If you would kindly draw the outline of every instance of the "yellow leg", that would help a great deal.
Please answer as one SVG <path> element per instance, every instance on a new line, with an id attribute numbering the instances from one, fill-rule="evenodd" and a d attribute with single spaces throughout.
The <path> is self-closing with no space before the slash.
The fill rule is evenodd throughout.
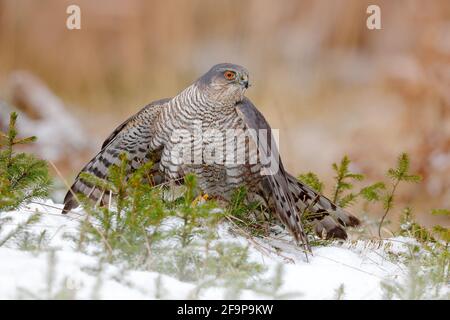
<path id="1" fill-rule="evenodd" d="M 194 206 L 198 204 L 204 203 L 209 197 L 209 195 L 207 194 L 201 194 L 197 196 L 192 202 L 192 206 Z"/>

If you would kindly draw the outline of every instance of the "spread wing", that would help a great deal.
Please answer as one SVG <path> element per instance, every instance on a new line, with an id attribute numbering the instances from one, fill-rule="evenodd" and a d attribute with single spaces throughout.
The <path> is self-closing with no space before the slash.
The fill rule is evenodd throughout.
<path id="1" fill-rule="evenodd" d="M 262 186 L 262 192 L 265 198 L 269 200 L 269 205 L 273 206 L 273 208 L 277 216 L 293 235 L 298 242 L 302 242 L 306 249 L 310 251 L 309 245 L 302 225 L 300 219 L 300 215 L 292 195 L 289 189 L 289 185 L 288 176 L 279 155 L 275 141 L 271 133 L 271 128 L 265 118 L 256 108 L 249 99 L 245 98 L 242 102 L 237 105 L 237 112 L 244 121 L 248 129 L 251 129 L 251 135 L 258 148 L 260 160 L 266 170 L 269 170 L 268 174 L 263 177 Z M 258 134 L 261 129 L 266 130 L 268 135 L 266 140 L 260 139 Z"/>
<path id="2" fill-rule="evenodd" d="M 151 103 L 125 121 L 116 128 L 104 142 L 100 152 L 81 170 L 64 199 L 64 207 L 62 213 L 66 213 L 79 205 L 74 194 L 81 193 L 94 200 L 104 203 L 108 196 L 107 190 L 102 190 L 80 179 L 81 172 L 88 172 L 100 178 L 106 178 L 111 165 L 120 163 L 119 155 L 123 153 L 127 154 L 130 161 L 131 169 L 137 169 L 144 162 L 150 158 L 154 161 L 159 161 L 161 149 L 151 145 L 151 141 L 158 133 L 155 124 L 158 118 L 160 111 L 170 99 L 163 99 Z"/>
<path id="3" fill-rule="evenodd" d="M 257 146 L 263 151 L 261 160 L 267 163 L 271 159 L 264 158 L 272 145 L 272 154 L 275 155 L 279 162 L 278 171 L 273 175 L 264 178 L 262 188 L 263 194 L 269 194 L 268 199 L 274 203 L 275 210 L 280 219 L 289 229 L 298 240 L 307 239 L 304 235 L 302 226 L 298 218 L 305 210 L 312 213 L 306 217 L 313 222 L 316 231 L 319 236 L 324 236 L 328 239 L 333 238 L 347 239 L 347 234 L 344 227 L 350 227 L 360 225 L 359 219 L 335 204 L 324 196 L 319 194 L 287 172 L 285 170 L 277 152 L 275 144 L 271 136 L 272 143 L 267 148 L 264 143 Z M 242 103 L 237 107 L 249 128 L 270 130 L 270 126 L 262 115 L 248 99 L 244 99 Z"/>

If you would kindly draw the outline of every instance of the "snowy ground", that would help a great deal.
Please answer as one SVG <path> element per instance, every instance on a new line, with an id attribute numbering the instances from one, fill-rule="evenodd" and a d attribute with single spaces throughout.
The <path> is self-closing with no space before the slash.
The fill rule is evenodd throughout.
<path id="1" fill-rule="evenodd" d="M 60 215 L 60 206 L 49 200 L 43 205 L 33 204 L 23 208 L 18 212 L 0 213 L 2 217 L 9 216 L 14 219 L 0 232 L 0 238 L 18 223 L 37 211 L 45 213 L 41 221 L 30 229 L 37 233 L 45 229 L 51 236 L 51 246 L 57 248 L 54 255 L 54 264 L 50 252 L 33 252 L 20 250 L 12 242 L 0 247 L 0 299 L 37 298 L 59 297 L 85 299 L 97 298 L 104 299 L 152 299 L 156 298 L 183 299 L 196 297 L 196 284 L 182 282 L 172 277 L 152 272 L 122 270 L 117 266 L 100 263 L 96 257 L 76 252 L 73 242 L 63 237 L 64 233 L 73 232 L 79 223 L 76 212 L 70 216 Z M 251 259 L 267 266 L 267 270 L 261 277 L 261 281 L 272 278 L 274 272 L 281 263 L 283 267 L 283 284 L 279 294 L 293 293 L 290 297 L 298 299 L 335 299 L 339 287 L 343 288 L 343 299 L 381 299 L 383 292 L 379 283 L 404 277 L 405 267 L 401 264 L 389 262 L 388 252 L 398 252 L 406 249 L 405 244 L 413 240 L 405 238 L 394 238 L 382 243 L 360 241 L 313 248 L 313 254 L 306 263 L 303 253 L 295 246 L 284 240 L 261 240 L 258 245 L 250 244 Z M 212 299 L 223 299 L 226 293 L 224 289 L 212 287 L 201 291 L 197 298 Z M 239 298 L 248 299 L 268 298 L 264 294 L 247 290 L 242 292 Z M 247 240 L 230 234 L 224 226 L 220 231 L 221 237 L 234 241 L 247 242 Z M 96 276 L 89 270 L 102 267 L 101 277 Z"/>

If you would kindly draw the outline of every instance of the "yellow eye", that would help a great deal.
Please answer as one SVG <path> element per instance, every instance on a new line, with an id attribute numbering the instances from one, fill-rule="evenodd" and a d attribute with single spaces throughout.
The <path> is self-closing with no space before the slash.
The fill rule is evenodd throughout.
<path id="1" fill-rule="evenodd" d="M 224 73 L 224 77 L 228 80 L 234 80 L 236 77 L 236 73 L 232 71 L 225 71 Z"/>

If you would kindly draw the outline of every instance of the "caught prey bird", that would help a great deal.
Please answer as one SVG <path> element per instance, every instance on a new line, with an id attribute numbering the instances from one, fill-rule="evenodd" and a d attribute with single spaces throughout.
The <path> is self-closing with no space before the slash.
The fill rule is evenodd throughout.
<path id="1" fill-rule="evenodd" d="M 298 180 L 286 171 L 278 154 L 276 144 L 269 125 L 265 118 L 244 94 L 249 87 L 249 73 L 243 66 L 226 63 L 222 63 L 214 66 L 191 85 L 172 98 L 162 99 L 149 104 L 117 127 L 104 142 L 99 153 L 80 171 L 89 173 L 101 178 L 106 178 L 111 165 L 120 163 L 119 154 L 126 153 L 130 161 L 128 169 L 132 172 L 148 161 L 153 161 L 152 171 L 156 185 L 177 180 L 189 173 L 193 173 L 197 176 L 198 186 L 206 195 L 228 201 L 236 188 L 244 186 L 249 197 L 261 199 L 267 208 L 285 225 L 297 242 L 307 246 L 307 240 L 301 221 L 301 215 L 308 211 L 316 232 L 321 236 L 346 239 L 347 235 L 344 227 L 359 225 L 358 219 L 337 206 L 331 201 Z M 79 175 L 64 198 L 63 214 L 78 206 L 76 194 L 80 192 L 100 204 L 107 205 L 111 193 L 80 179 Z M 234 141 L 245 141 L 244 145 L 237 143 L 227 145 L 225 137 L 232 132 Z M 244 154 L 243 161 L 235 161 L 238 154 Z M 185 156 L 193 154 L 193 159 L 185 161 Z M 195 154 L 200 155 L 200 160 L 195 158 Z M 179 150 L 187 150 L 183 155 Z M 209 134 L 196 135 L 197 132 Z M 212 155 L 213 161 L 207 157 Z"/>

